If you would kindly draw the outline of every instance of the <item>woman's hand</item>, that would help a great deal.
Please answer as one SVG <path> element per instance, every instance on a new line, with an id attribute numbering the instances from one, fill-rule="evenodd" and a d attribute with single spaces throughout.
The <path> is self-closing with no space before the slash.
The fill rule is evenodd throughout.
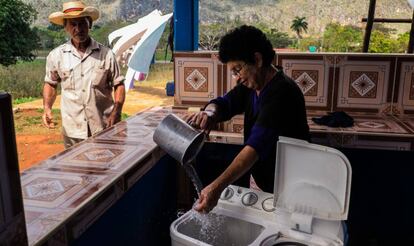
<path id="1" fill-rule="evenodd" d="M 201 213 L 207 213 L 211 211 L 217 204 L 221 194 L 222 190 L 217 187 L 214 183 L 212 183 L 204 188 L 201 192 L 198 202 L 198 204 L 193 208 L 197 211 Z"/>
<path id="2" fill-rule="evenodd" d="M 188 115 L 189 116 L 184 117 L 184 119 L 187 123 L 196 128 L 206 130 L 204 131 L 208 132 L 213 128 L 215 123 L 214 116 L 215 116 L 213 112 L 209 111 L 200 111 L 200 112 Z"/>

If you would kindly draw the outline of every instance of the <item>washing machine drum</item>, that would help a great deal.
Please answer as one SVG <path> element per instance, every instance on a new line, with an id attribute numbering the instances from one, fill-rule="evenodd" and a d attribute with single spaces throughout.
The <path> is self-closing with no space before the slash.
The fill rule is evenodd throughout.
<path id="1" fill-rule="evenodd" d="M 276 234 L 265 239 L 260 245 L 261 246 L 309 246 L 309 245 L 302 242 L 295 241 L 291 239 L 284 237 L 283 238 L 280 234 Z"/>

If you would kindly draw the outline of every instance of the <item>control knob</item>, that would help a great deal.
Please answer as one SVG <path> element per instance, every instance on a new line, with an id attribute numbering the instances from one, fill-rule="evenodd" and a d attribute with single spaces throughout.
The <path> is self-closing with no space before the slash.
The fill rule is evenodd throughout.
<path id="1" fill-rule="evenodd" d="M 220 197 L 220 199 L 224 200 L 228 200 L 229 199 L 233 196 L 234 192 L 232 188 L 228 187 L 222 192 L 222 193 Z"/>
<path id="2" fill-rule="evenodd" d="M 258 196 L 254 193 L 253 192 L 249 192 L 245 194 L 244 194 L 242 198 L 242 201 L 243 205 L 247 206 L 251 206 L 255 204 L 258 200 Z"/>

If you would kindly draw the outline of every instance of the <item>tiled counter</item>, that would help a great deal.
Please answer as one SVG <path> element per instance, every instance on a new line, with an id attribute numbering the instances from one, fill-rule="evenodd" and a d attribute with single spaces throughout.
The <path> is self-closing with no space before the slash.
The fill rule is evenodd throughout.
<path id="1" fill-rule="evenodd" d="M 21 176 L 22 190 L 28 237 L 30 245 L 66 245 L 78 238 L 140 179 L 144 175 L 150 170 L 165 153 L 153 142 L 152 138 L 154 129 L 167 114 L 172 113 L 179 115 L 187 114 L 186 108 L 174 108 L 168 107 L 150 109 L 128 119 L 75 146 L 56 155 L 23 172 Z M 336 129 L 315 125 L 309 120 L 313 137 L 316 142 L 353 147 L 356 140 L 370 147 L 374 147 L 385 136 L 390 149 L 412 149 L 414 145 L 414 121 L 411 117 L 399 118 L 391 116 L 384 118 L 363 114 L 359 115 L 355 114 L 356 123 L 354 127 L 347 129 L 340 128 Z M 243 144 L 243 138 L 240 132 L 211 131 L 209 142 L 236 144 Z M 308 116 L 319 115 L 322 111 L 311 111 Z M 242 130 L 242 126 L 234 129 Z"/>
<path id="2" fill-rule="evenodd" d="M 414 150 L 414 55 L 408 54 L 377 54 L 355 53 L 277 53 L 273 64 L 282 66 L 286 74 L 294 79 L 304 94 L 313 141 L 319 143 L 339 147 L 365 148 L 403 150 Z M 223 95 L 235 86 L 235 81 L 231 79 L 229 68 L 220 62 L 215 51 L 204 52 L 178 52 L 174 54 L 175 72 L 175 106 L 199 106 L 204 105 L 214 97 Z M 345 111 L 355 119 L 355 127 L 347 128 L 331 128 L 314 124 L 310 118 L 324 115 L 333 111 Z M 243 116 L 239 115 L 220 126 L 225 132 L 238 133 L 243 132 Z"/>
<path id="3" fill-rule="evenodd" d="M 66 245 L 78 238 L 88 228 L 109 208 L 144 175 L 151 169 L 164 154 L 152 140 L 153 131 L 160 121 L 169 113 L 183 114 L 181 110 L 154 108 L 130 118 L 71 148 L 57 155 L 52 157 L 25 171 L 21 175 L 22 190 L 29 245 Z"/>

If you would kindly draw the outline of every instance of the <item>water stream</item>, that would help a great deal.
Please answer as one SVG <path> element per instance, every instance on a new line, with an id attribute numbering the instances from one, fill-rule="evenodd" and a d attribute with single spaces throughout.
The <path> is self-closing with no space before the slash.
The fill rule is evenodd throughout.
<path id="1" fill-rule="evenodd" d="M 203 188 L 202 182 L 201 181 L 194 167 L 195 161 L 191 161 L 193 162 L 186 163 L 182 163 L 182 165 L 185 170 L 187 174 L 190 178 L 197 192 L 198 196 L 199 197 L 200 197 L 201 191 Z"/>

